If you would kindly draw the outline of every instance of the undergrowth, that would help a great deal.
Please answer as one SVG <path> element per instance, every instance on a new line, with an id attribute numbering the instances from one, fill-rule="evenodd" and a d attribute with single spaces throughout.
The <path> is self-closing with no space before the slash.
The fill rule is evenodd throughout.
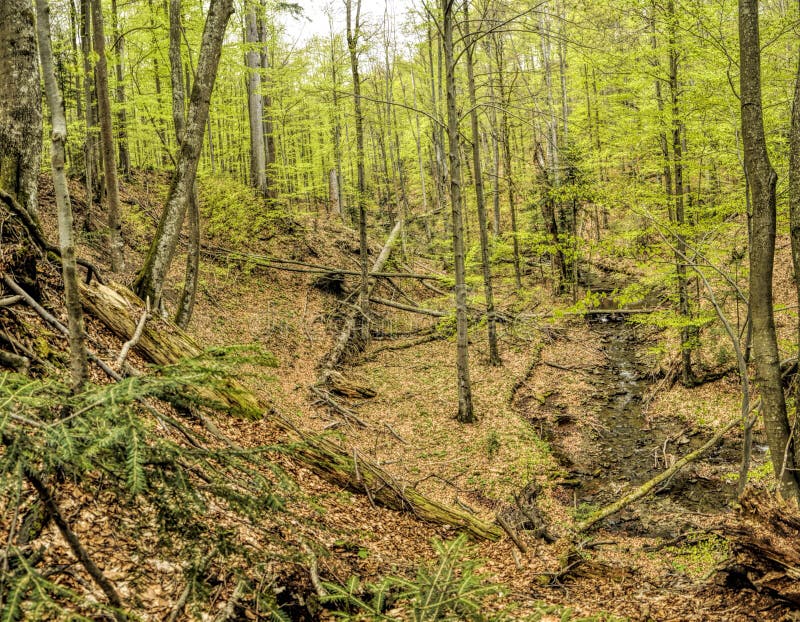
<path id="1" fill-rule="evenodd" d="M 266 539 L 269 535 L 263 526 L 268 515 L 287 510 L 286 499 L 294 493 L 294 484 L 273 460 L 277 452 L 286 451 L 286 447 L 260 447 L 247 449 L 231 446 L 211 427 L 201 426 L 203 408 L 221 406 L 204 396 L 223 388 L 240 365 L 274 365 L 273 357 L 257 350 L 229 349 L 214 351 L 108 385 L 90 384 L 76 394 L 62 381 L 51 376 L 37 379 L 11 372 L 0 374 L 0 512 L 9 533 L 4 553 L 0 553 L 0 622 L 24 619 L 92 619 L 111 608 L 90 598 L 73 584 L 65 588 L 58 571 L 43 564 L 43 550 L 35 544 L 48 520 L 57 519 L 35 482 L 41 482 L 57 505 L 59 492 L 66 487 L 93 498 L 111 496 L 135 532 L 155 528 L 159 543 L 185 562 L 187 581 L 193 582 L 191 596 L 201 600 L 204 572 L 211 560 L 226 562 L 232 572 L 238 567 L 254 569 L 265 562 L 258 545 L 243 545 L 234 521 L 218 521 L 219 515 L 240 516 L 239 522 Z M 259 606 L 278 611 L 273 599 L 261 597 Z M 24 521 L 38 513 L 40 526 L 32 529 Z M 181 403 L 180 408 L 170 408 L 166 403 Z"/>

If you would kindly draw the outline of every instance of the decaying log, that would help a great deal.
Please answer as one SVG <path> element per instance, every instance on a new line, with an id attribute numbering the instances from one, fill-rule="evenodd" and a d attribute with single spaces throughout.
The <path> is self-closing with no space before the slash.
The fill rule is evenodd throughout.
<path id="1" fill-rule="evenodd" d="M 294 447 L 293 455 L 307 465 L 316 473 L 325 479 L 344 488 L 367 494 L 375 503 L 392 509 L 411 512 L 421 519 L 430 522 L 455 526 L 480 539 L 498 540 L 502 532 L 497 526 L 481 520 L 465 512 L 439 503 L 427 497 L 412 487 L 398 482 L 384 470 L 361 457 L 357 459 L 343 448 L 326 437 L 313 437 L 301 431 L 279 415 L 274 420 L 286 431 L 298 436 L 303 442 Z"/>
<path id="2" fill-rule="evenodd" d="M 348 314 L 343 327 L 334 344 L 333 348 L 323 360 L 320 366 L 322 371 L 321 380 L 327 370 L 334 370 L 342 364 L 350 349 L 352 340 L 356 332 L 360 312 L 360 308 L 353 308 Z M 371 278 L 368 287 L 368 295 L 372 293 L 375 283 L 374 274 L 380 272 L 388 259 L 390 252 L 402 229 L 403 219 L 398 219 L 379 255 L 373 264 L 370 274 Z"/>
<path id="3" fill-rule="evenodd" d="M 370 387 L 345 378 L 340 372 L 330 371 L 327 376 L 327 386 L 332 393 L 345 397 L 352 398 L 368 399 L 376 396 L 377 392 Z"/>
<path id="4" fill-rule="evenodd" d="M 750 588 L 779 602 L 790 603 L 795 607 L 800 606 L 800 515 L 796 506 L 780 502 L 763 492 L 757 493 L 749 492 L 740 499 L 740 507 L 735 516 L 725 520 L 724 524 L 713 531 L 730 544 L 730 554 L 723 567 L 719 568 L 715 581 L 722 586 L 735 589 Z"/>
<path id="5" fill-rule="evenodd" d="M 84 306 L 89 313 L 101 321 L 118 337 L 126 342 L 133 339 L 142 316 L 147 311 L 144 304 L 131 290 L 115 284 L 103 285 L 93 281 L 90 285 L 81 284 L 81 297 Z M 132 349 L 151 363 L 159 365 L 173 364 L 184 358 L 198 356 L 202 351 L 198 344 L 187 334 L 170 321 L 154 317 L 143 325 L 140 337 Z M 248 417 L 259 417 L 263 412 L 256 398 L 239 384 L 229 380 L 224 391 L 208 389 L 202 389 L 202 395 L 212 401 L 222 404 L 235 414 Z"/>

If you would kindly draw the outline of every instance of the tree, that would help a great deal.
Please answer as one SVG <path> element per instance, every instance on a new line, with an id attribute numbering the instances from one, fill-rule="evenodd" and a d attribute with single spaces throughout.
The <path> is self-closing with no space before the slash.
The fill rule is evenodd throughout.
<path id="1" fill-rule="evenodd" d="M 188 245 L 184 284 L 178 303 L 175 318 L 175 323 L 183 329 L 187 326 L 191 318 L 195 300 L 199 275 L 200 241 L 200 218 L 196 185 L 193 185 L 188 195 Z M 169 54 L 172 95 L 172 115 L 177 143 L 180 145 L 185 127 L 185 91 L 183 83 L 181 45 L 182 26 L 181 21 L 181 0 L 170 0 L 169 11 Z"/>
<path id="2" fill-rule="evenodd" d="M 480 151 L 480 141 L 474 72 L 474 61 L 475 43 L 474 36 L 470 35 L 469 26 L 468 0 L 464 0 L 464 33 L 469 98 L 473 164 L 479 232 L 481 251 L 481 263 L 486 303 L 489 355 L 489 361 L 490 365 L 496 366 L 501 364 L 497 343 L 496 322 L 491 267 L 489 257 L 489 242 L 488 229 Z"/>
<path id="3" fill-rule="evenodd" d="M 361 281 L 359 293 L 359 302 L 361 310 L 361 337 L 363 343 L 367 343 L 369 339 L 369 330 L 368 315 L 369 311 L 368 256 L 366 210 L 366 192 L 363 117 L 361 98 L 361 81 L 359 67 L 358 48 L 361 31 L 360 15 L 361 7 L 361 0 L 356 0 L 354 16 L 352 0 L 346 0 L 346 12 L 347 44 L 350 60 L 353 84 L 353 100 L 355 121 L 356 143 L 356 162 L 357 178 L 356 201 L 358 213 L 359 243 L 359 249 L 361 272 Z"/>
<path id="4" fill-rule="evenodd" d="M 772 288 L 776 230 L 776 193 L 777 175 L 769 159 L 764 130 L 761 95 L 761 75 L 758 0 L 739 0 L 740 72 L 741 125 L 745 168 L 749 184 L 752 209 L 749 288 L 751 317 L 753 332 L 753 357 L 756 369 L 756 380 L 761 394 L 763 419 L 773 468 L 779 483 L 780 493 L 786 498 L 800 503 L 800 472 L 796 470 L 795 456 L 783 389 L 774 319 Z"/>
<path id="5" fill-rule="evenodd" d="M 67 127 L 64 115 L 62 98 L 56 81 L 50 37 L 49 7 L 47 0 L 36 0 L 37 34 L 46 97 L 50 111 L 52 129 L 51 140 L 51 155 L 52 171 L 58 215 L 58 227 L 65 295 L 68 319 L 70 354 L 70 366 L 73 391 L 79 391 L 88 378 L 88 368 L 83 317 L 77 278 L 77 268 L 72 228 L 73 224 L 72 213 L 65 169 L 65 146 L 67 135 Z M 20 11 L 18 15 L 23 23 L 29 11 Z M 32 23 L 27 27 L 32 28 Z"/>
<path id="6" fill-rule="evenodd" d="M 105 38 L 101 0 L 91 0 L 93 43 L 98 59 L 95 67 L 96 89 L 101 129 L 101 149 L 104 173 L 104 183 L 108 205 L 109 249 L 111 268 L 113 272 L 120 272 L 123 267 L 123 245 L 121 235 L 121 223 L 115 150 L 113 136 L 106 55 L 105 50 Z"/>
<path id="7" fill-rule="evenodd" d="M 41 92 L 40 88 L 33 14 L 31 3 L 25 0 L 4 0 L 0 5 L 0 100 L 3 104 L 0 108 L 0 188 L 11 194 L 24 209 L 36 220 L 38 210 L 37 187 L 41 153 Z"/>
<path id="8" fill-rule="evenodd" d="M 160 307 L 164 282 L 175 252 L 191 191 L 194 184 L 205 129 L 208 118 L 211 95 L 216 77 L 226 27 L 233 10 L 233 0 L 212 0 L 206 20 L 195 79 L 190 100 L 186 124 L 178 155 L 177 165 L 156 234 L 147 254 L 145 262 L 134 283 L 135 292 L 143 299 L 149 297 L 154 308 Z"/>
<path id="9" fill-rule="evenodd" d="M 261 93 L 261 56 L 256 46 L 260 44 L 256 11 L 262 8 L 255 0 L 250 0 L 247 4 L 245 15 L 245 41 L 246 45 L 245 58 L 247 70 L 248 111 L 250 133 L 250 183 L 261 195 L 266 195 L 267 191 L 266 170 L 266 158 L 263 117 L 263 99 Z"/>
<path id="10" fill-rule="evenodd" d="M 453 40 L 455 0 L 442 0 L 441 8 L 442 20 L 442 42 L 444 50 L 446 85 L 447 126 L 450 172 L 450 195 L 452 222 L 452 236 L 455 277 L 455 299 L 456 307 L 458 404 L 457 421 L 464 423 L 477 421 L 473 408 L 469 369 L 467 299 L 465 265 L 464 234 L 461 189 L 461 169 L 459 149 L 459 135 L 455 75 L 456 63 Z"/>

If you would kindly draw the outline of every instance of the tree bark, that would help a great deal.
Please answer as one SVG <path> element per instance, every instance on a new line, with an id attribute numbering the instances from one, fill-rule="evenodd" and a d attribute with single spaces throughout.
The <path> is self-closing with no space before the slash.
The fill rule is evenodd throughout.
<path id="1" fill-rule="evenodd" d="M 470 111 L 470 119 L 472 139 L 472 153 L 475 182 L 476 202 L 479 225 L 479 234 L 481 249 L 481 263 L 486 305 L 489 354 L 489 365 L 498 366 L 502 364 L 498 349 L 491 267 L 489 257 L 489 241 L 482 168 L 480 156 L 480 140 L 473 64 L 475 43 L 469 32 L 469 24 L 468 3 L 464 3 L 466 57 Z"/>
<path id="2" fill-rule="evenodd" d="M 752 233 L 750 251 L 750 307 L 753 332 L 753 358 L 756 369 L 756 381 L 761 393 L 763 419 L 773 467 L 782 497 L 800 502 L 800 488 L 782 384 L 773 310 L 772 284 L 776 229 L 776 190 L 777 176 L 769 159 L 764 132 L 761 93 L 758 0 L 739 0 L 740 74 L 740 91 L 744 161 L 750 188 L 752 212 Z"/>
<path id="3" fill-rule="evenodd" d="M 51 117 L 52 132 L 51 158 L 54 187 L 58 216 L 58 226 L 69 333 L 70 359 L 70 369 L 73 390 L 77 392 L 88 379 L 88 367 L 84 324 L 79 291 L 73 234 L 73 220 L 65 170 L 65 148 L 67 127 L 64 115 L 62 98 L 56 81 L 50 37 L 49 7 L 47 0 L 36 0 L 37 36 L 46 96 Z"/>
<path id="4" fill-rule="evenodd" d="M 111 108 L 109 92 L 107 62 L 105 54 L 105 40 L 101 0 L 90 0 L 91 5 L 94 49 L 98 59 L 95 67 L 96 89 L 101 129 L 102 156 L 104 171 L 104 182 L 108 204 L 109 249 L 112 272 L 120 272 L 123 268 L 123 247 L 121 235 L 121 223 L 115 150 L 111 117 Z"/>
<path id="5" fill-rule="evenodd" d="M 445 61 L 447 114 L 447 125 L 449 148 L 450 176 L 450 196 L 452 216 L 452 234 L 455 270 L 455 298 L 456 310 L 458 405 L 457 420 L 463 423 L 470 423 L 477 420 L 473 408 L 469 367 L 468 338 L 467 298 L 465 274 L 464 228 L 462 210 L 461 187 L 461 169 L 459 149 L 458 115 L 456 105 L 455 60 L 453 40 L 455 0 L 442 0 L 443 44 Z"/>
<path id="6" fill-rule="evenodd" d="M 37 188 L 41 154 L 42 113 L 33 10 L 29 0 L 3 0 L 0 4 L 0 103 L 0 187 L 13 196 L 35 221 L 38 213 Z"/>
<path id="7" fill-rule="evenodd" d="M 127 177 L 130 173 L 130 155 L 127 134 L 127 112 L 125 107 L 126 101 L 126 94 L 124 78 L 124 67 L 125 35 L 119 30 L 119 17 L 117 7 L 117 0 L 112 0 L 112 29 L 116 50 L 115 72 L 116 76 L 115 100 L 119 107 L 117 115 L 118 137 L 118 155 L 119 167 L 123 175 Z"/>
<path id="8" fill-rule="evenodd" d="M 369 340 L 369 330 L 368 315 L 369 311 L 368 260 L 367 232 L 365 195 L 366 191 L 364 151 L 363 116 L 361 104 L 361 80 L 359 71 L 358 48 L 360 34 L 360 18 L 361 0 L 356 0 L 355 17 L 352 13 L 352 0 L 346 0 L 347 44 L 350 59 L 353 84 L 356 143 L 357 194 L 356 201 L 358 213 L 359 243 L 359 252 L 362 278 L 359 294 L 361 336 L 365 345 Z"/>
<path id="9" fill-rule="evenodd" d="M 789 197 L 791 241 L 795 283 L 797 299 L 800 305 L 800 48 L 798 48 L 798 67 L 795 81 L 790 134 L 789 175 Z M 800 464 L 800 432 L 795 430 L 793 441 L 795 464 Z M 796 341 L 797 352 L 800 353 L 800 317 L 798 323 Z M 795 382 L 796 389 L 795 398 L 795 404 L 800 403 L 800 383 Z"/>
<path id="10" fill-rule="evenodd" d="M 250 183 L 262 196 L 266 196 L 266 157 L 264 137 L 263 112 L 263 100 L 261 94 L 261 58 L 257 47 L 260 43 L 257 22 L 256 10 L 257 6 L 255 0 L 251 0 L 247 5 L 245 17 L 245 39 L 246 45 L 245 60 L 247 71 L 248 111 L 250 134 Z"/>
<path id="11" fill-rule="evenodd" d="M 155 237 L 150 247 L 145 262 L 134 283 L 135 292 L 143 299 L 149 296 L 154 308 L 159 308 L 164 282 L 175 252 L 187 206 L 194 182 L 203 140 L 203 135 L 208 117 L 211 96 L 216 76 L 226 25 L 233 11 L 233 0 L 212 0 L 204 29 L 195 82 L 193 86 L 185 130 L 179 153 L 177 166 Z"/>

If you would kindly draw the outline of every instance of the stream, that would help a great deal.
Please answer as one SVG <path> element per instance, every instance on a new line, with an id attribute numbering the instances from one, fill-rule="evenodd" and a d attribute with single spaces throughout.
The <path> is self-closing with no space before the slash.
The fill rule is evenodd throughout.
<path id="1" fill-rule="evenodd" d="M 593 389 L 584 402 L 584 407 L 594 413 L 598 425 L 583 426 L 583 435 L 590 435 L 582 445 L 587 449 L 578 451 L 559 440 L 560 434 L 554 429 L 550 435 L 554 453 L 569 473 L 564 485 L 572 488 L 572 503 L 578 508 L 595 508 L 608 504 L 671 465 L 676 460 L 703 444 L 706 435 L 675 420 L 651 423 L 645 415 L 642 402 L 650 382 L 640 358 L 643 345 L 637 334 L 637 326 L 611 313 L 592 316 L 590 326 L 606 360 L 605 364 L 593 369 L 589 381 Z M 664 511 L 681 510 L 696 512 L 718 511 L 735 497 L 735 485 L 715 476 L 701 476 L 690 465 L 662 486 L 653 497 L 609 519 L 608 526 L 613 529 L 634 530 L 637 534 L 647 531 L 640 511 L 661 500 L 665 500 Z M 720 444 L 703 459 L 707 463 L 735 471 L 739 458 L 739 448 L 736 441 Z"/>

